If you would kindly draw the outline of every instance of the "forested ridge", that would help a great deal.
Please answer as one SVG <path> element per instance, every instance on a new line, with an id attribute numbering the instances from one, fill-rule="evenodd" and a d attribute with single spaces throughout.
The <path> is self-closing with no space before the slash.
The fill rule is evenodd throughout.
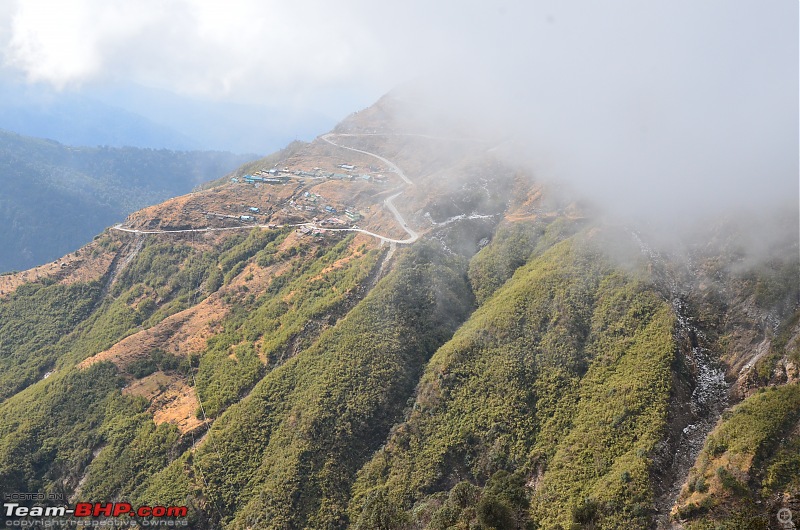
<path id="1" fill-rule="evenodd" d="M 0 257 L 0 272 L 25 269 L 48 262 L 83 246 L 106 227 L 116 223 L 135 210 L 190 191 L 201 183 L 228 173 L 251 157 L 220 152 L 198 151 L 180 151 L 126 147 L 82 147 L 66 146 L 54 141 L 27 137 L 0 130 L 0 185 L 4 193 L 0 196 L 0 222 L 5 227 L 0 234 L 0 244 L 4 249 Z"/>
<path id="2" fill-rule="evenodd" d="M 314 224 L 276 223 L 177 232 L 105 230 L 81 254 L 85 274 L 45 274 L 0 293 L 0 493 L 33 492 L 60 494 L 69 502 L 128 502 L 133 505 L 188 506 L 187 525 L 195 529 L 356 529 L 360 530 L 621 529 L 666 528 L 675 523 L 690 529 L 772 528 L 779 509 L 792 505 L 800 492 L 800 382 L 800 291 L 796 247 L 756 258 L 742 254 L 736 232 L 718 228 L 685 256 L 654 250 L 629 229 L 590 217 L 580 206 L 492 161 L 463 163 L 460 149 L 442 155 L 430 145 L 425 152 L 436 169 L 397 205 L 422 237 L 399 244 L 356 231 L 324 231 Z M 303 179 L 288 186 L 259 188 L 265 210 L 300 212 Z M 354 184 L 366 214 L 368 197 L 380 231 L 396 220 L 378 205 L 396 189 L 365 180 Z M 301 145 L 241 169 L 240 173 L 299 159 L 312 149 L 335 149 L 320 142 Z M 431 140 L 403 136 L 392 155 L 412 167 L 416 147 Z M 228 192 L 256 194 L 249 184 L 218 181 L 196 195 Z M 73 163 L 115 168 L 117 152 L 99 149 L 88 159 Z M 460 171 L 468 165 L 464 184 L 443 183 L 436 171 Z M 391 149 L 384 136 L 367 134 L 363 149 Z M 313 180 L 331 198 L 344 183 Z M 154 165 L 171 155 L 152 151 Z M 41 150 L 64 150 L 45 141 Z M 169 215 L 176 202 L 159 207 Z"/>
<path id="3" fill-rule="evenodd" d="M 620 270 L 581 224 L 559 222 L 500 225 L 491 243 L 472 256 L 444 252 L 439 243 L 422 241 L 399 253 L 392 271 L 371 288 L 383 253 L 341 237 L 286 247 L 287 230 L 258 230 L 228 238 L 213 251 L 199 251 L 185 238 L 176 244 L 149 240 L 101 300 L 102 282 L 66 285 L 46 281 L 24 286 L 0 302 L 3 319 L 4 402 L 0 406 L 0 482 L 10 491 L 79 492 L 82 500 L 124 499 L 138 504 L 189 504 L 191 524 L 198 528 L 493 528 L 645 528 L 654 517 L 654 453 L 664 437 L 674 390 L 672 373 L 680 356 L 673 311 L 644 271 Z M 708 440 L 681 498 L 680 518 L 717 517 L 726 487 L 736 500 L 737 520 L 754 511 L 748 481 L 757 480 L 765 495 L 793 487 L 797 479 L 792 426 L 800 414 L 794 385 L 752 396 L 730 412 Z M 184 358 L 157 348 L 127 364 L 101 362 L 79 369 L 78 363 L 138 330 L 151 327 L 219 292 L 232 306 L 201 353 Z M 197 393 L 204 408 L 195 414 L 211 422 L 203 444 L 194 445 L 209 423 L 187 433 L 166 422 L 156 425 L 146 399 L 120 392 L 132 382 L 158 373 L 179 374 Z M 236 278 L 285 263 L 259 296 L 236 284 Z M 743 480 L 740 454 L 749 455 L 758 471 Z M 793 441 L 776 453 L 772 448 L 780 435 Z M 321 320 L 326 324 L 310 332 L 307 323 Z"/>

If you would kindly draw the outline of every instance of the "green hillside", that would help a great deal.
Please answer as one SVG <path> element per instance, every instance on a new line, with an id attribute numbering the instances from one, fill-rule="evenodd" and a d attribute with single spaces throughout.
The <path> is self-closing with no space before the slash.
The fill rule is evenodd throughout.
<path id="1" fill-rule="evenodd" d="M 668 433 L 679 351 L 676 316 L 644 268 L 622 268 L 602 250 L 604 238 L 572 221 L 501 225 L 492 241 L 472 257 L 451 253 L 440 242 L 422 241 L 397 253 L 390 271 L 376 285 L 387 251 L 355 245 L 353 237 L 334 236 L 290 243 L 288 230 L 260 230 L 227 236 L 210 252 L 187 236 L 168 243 L 150 237 L 113 284 L 28 284 L 0 301 L 4 317 L 2 349 L 4 403 L 0 404 L 0 481 L 5 491 L 80 492 L 80 500 L 122 499 L 136 504 L 189 505 L 192 528 L 522 529 L 535 528 L 646 528 L 656 515 L 655 454 Z M 763 498 L 798 487 L 793 434 L 788 445 L 774 445 L 797 422 L 796 385 L 754 395 L 729 413 L 708 440 L 684 491 L 677 517 L 688 518 L 692 528 L 706 528 L 704 522 L 754 517 L 753 490 Z M 130 335 L 155 326 L 213 296 L 228 304 L 204 350 L 188 359 L 161 349 L 144 350 L 134 360 L 97 363 L 83 369 L 76 364 Z M 169 423 L 154 424 L 148 399 L 121 391 L 158 373 L 184 380 L 199 396 L 200 427 L 186 432 Z M 264 289 L 250 292 L 247 281 L 259 271 L 273 271 Z M 107 234 L 100 241 L 111 249 L 120 235 Z"/>
<path id="2" fill-rule="evenodd" d="M 777 513 L 782 506 L 774 501 L 785 496 L 790 496 L 800 488 L 800 432 L 797 427 L 800 421 L 800 384 L 796 383 L 758 393 L 745 400 L 726 414 L 720 424 L 708 438 L 695 466 L 690 472 L 687 482 L 679 500 L 678 515 L 689 521 L 688 528 L 695 530 L 714 528 L 732 529 L 737 528 L 767 529 L 773 527 L 770 515 Z"/>
<path id="3" fill-rule="evenodd" d="M 441 529 L 455 527 L 534 528 L 534 521 L 546 527 L 593 521 L 607 528 L 640 527 L 645 524 L 651 500 L 648 457 L 664 428 L 670 390 L 668 376 L 675 349 L 671 336 L 673 323 L 668 307 L 643 284 L 615 270 L 580 237 L 574 237 L 534 256 L 480 307 L 428 364 L 408 419 L 394 428 L 385 446 L 360 472 L 349 511 L 360 528 L 369 528 L 377 512 L 394 511 L 416 526 Z M 503 251 L 489 246 L 481 252 Z"/>
<path id="4" fill-rule="evenodd" d="M 293 145 L 249 168 L 283 174 L 278 182 L 224 182 L 140 213 L 130 231 L 108 230 L 99 234 L 68 272 L 8 276 L 0 297 L 0 494 L 27 492 L 60 495 L 66 503 L 124 501 L 136 506 L 187 506 L 186 526 L 193 529 L 514 530 L 772 528 L 779 510 L 794 508 L 800 495 L 800 276 L 796 242 L 787 241 L 764 255 L 748 255 L 735 229 L 715 225 L 684 251 L 657 250 L 647 245 L 647 236 L 590 215 L 591 210 L 498 162 L 491 153 L 463 161 L 464 144 L 408 176 L 414 183 L 375 177 L 391 173 L 381 153 L 413 168 L 417 142 L 432 156 L 449 139 L 350 133 L 335 138 L 342 143 L 363 136 L 351 149 L 321 140 Z M 207 203 L 227 212 L 243 212 L 245 202 L 260 207 L 258 228 L 203 213 Z M 375 175 L 330 178 L 307 170 L 332 164 L 359 165 Z M 73 166 L 119 168 L 115 152 L 99 149 Z M 190 231 L 157 229 L 164 217 L 174 226 L 209 223 Z M 332 216 L 358 212 L 358 228 Z M 51 154 L 68 149 L 44 142 L 38 148 Z M 310 205 L 311 192 L 325 199 L 326 208 Z M 130 165 L 146 173 L 145 157 Z M 164 165 L 172 154 L 152 152 Z M 355 116 L 347 131 L 361 130 Z M 122 192 L 108 184 L 108 197 Z"/>

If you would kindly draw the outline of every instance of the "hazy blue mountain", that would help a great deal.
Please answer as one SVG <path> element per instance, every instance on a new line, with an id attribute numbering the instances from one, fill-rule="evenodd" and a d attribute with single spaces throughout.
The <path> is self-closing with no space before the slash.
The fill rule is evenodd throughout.
<path id="1" fill-rule="evenodd" d="M 186 135 L 204 149 L 219 149 L 234 152 L 248 152 L 269 153 L 279 149 L 294 140 L 311 140 L 320 132 L 332 128 L 338 120 L 307 109 L 295 109 L 272 106 L 268 104 L 258 105 L 198 100 L 178 95 L 162 90 L 132 85 L 99 88 L 88 93 L 94 98 L 103 103 L 125 109 L 158 124 Z"/>
<path id="2" fill-rule="evenodd" d="M 26 135 L 52 139 L 69 145 L 104 145 L 118 147 L 126 146 L 177 149 L 200 149 L 223 150 L 240 153 L 269 153 L 296 139 L 312 139 L 319 130 L 326 130 L 335 124 L 335 119 L 310 111 L 289 109 L 265 106 L 203 101 L 183 97 L 161 90 L 129 85 L 121 86 L 86 87 L 79 92 L 59 91 L 43 86 L 0 81 L 0 128 Z"/>
<path id="3" fill-rule="evenodd" d="M 129 213 L 143 207 L 189 191 L 200 183 L 223 175 L 253 157 L 220 152 L 193 151 L 186 152 L 125 147 L 70 147 L 53 141 L 27 137 L 0 130 L 0 222 L 4 228 L 0 234 L 0 271 L 28 268 L 51 260 L 79 248 L 105 227 L 121 220 Z"/>
<path id="4" fill-rule="evenodd" d="M 51 139 L 71 145 L 104 145 L 120 147 L 125 146 L 178 149 L 197 149 L 202 147 L 198 142 L 175 130 L 152 121 L 133 112 L 81 95 L 67 92 L 57 93 L 48 88 L 0 83 L 0 128 L 25 135 Z"/>

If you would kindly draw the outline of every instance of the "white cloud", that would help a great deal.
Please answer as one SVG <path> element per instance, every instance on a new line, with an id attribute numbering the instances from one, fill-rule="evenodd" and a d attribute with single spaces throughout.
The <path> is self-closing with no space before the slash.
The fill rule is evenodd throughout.
<path id="1" fill-rule="evenodd" d="M 431 79 L 434 105 L 450 108 L 480 124 L 524 137 L 533 161 L 550 160 L 548 168 L 617 209 L 664 210 L 668 216 L 745 202 L 797 195 L 798 3 L 750 0 L 628 0 L 598 1 L 458 0 L 383 2 L 363 0 L 71 0 L 20 0 L 10 9 L 0 9 L 0 38 L 5 39 L 5 62 L 35 80 L 61 87 L 96 81 L 134 82 L 188 95 L 277 106 L 310 107 L 338 117 L 371 103 L 383 93 L 416 74 Z"/>
<path id="2" fill-rule="evenodd" d="M 121 2 L 94 2 L 90 0 L 77 0 L 73 2 L 62 2 L 46 0 L 33 0 L 19 3 L 10 23 L 11 36 L 4 54 L 7 64 L 23 70 L 30 81 L 45 81 L 59 87 L 81 82 L 103 74 L 111 59 L 109 51 L 113 51 L 117 44 L 140 35 L 152 18 L 147 9 L 140 9 L 138 5 Z"/>
<path id="3" fill-rule="evenodd" d="M 368 24 L 361 24 L 348 2 L 295 2 L 244 0 L 225 2 L 202 0 L 78 0 L 67 2 L 56 0 L 20 0 L 6 17 L 7 36 L 3 52 L 6 65 L 22 71 L 30 81 L 49 83 L 60 88 L 96 81 L 132 81 L 195 96 L 253 102 L 267 100 L 277 101 L 308 98 L 314 91 L 345 83 L 360 75 L 365 85 L 372 86 L 385 72 L 381 46 Z M 384 82 L 377 81 L 385 90 L 391 87 Z"/>

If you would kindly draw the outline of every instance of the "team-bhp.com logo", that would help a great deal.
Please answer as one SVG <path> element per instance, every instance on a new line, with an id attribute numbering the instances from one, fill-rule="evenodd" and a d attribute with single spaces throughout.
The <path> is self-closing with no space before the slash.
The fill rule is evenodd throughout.
<path id="1" fill-rule="evenodd" d="M 13 502 L 4 502 L 3 507 L 3 512 L 6 518 L 6 527 L 54 526 L 53 524 L 44 525 L 40 524 L 30 524 L 37 521 L 33 518 L 38 518 L 42 521 L 48 520 L 61 523 L 55 526 L 124 526 L 125 524 L 114 524 L 114 519 L 133 523 L 136 517 L 135 524 L 143 526 L 187 526 L 186 518 L 188 511 L 187 506 L 142 506 L 135 508 L 130 504 L 125 502 L 113 503 L 77 503 L 71 508 L 64 506 L 26 506 Z M 104 524 L 100 525 L 95 525 L 101 518 Z"/>

